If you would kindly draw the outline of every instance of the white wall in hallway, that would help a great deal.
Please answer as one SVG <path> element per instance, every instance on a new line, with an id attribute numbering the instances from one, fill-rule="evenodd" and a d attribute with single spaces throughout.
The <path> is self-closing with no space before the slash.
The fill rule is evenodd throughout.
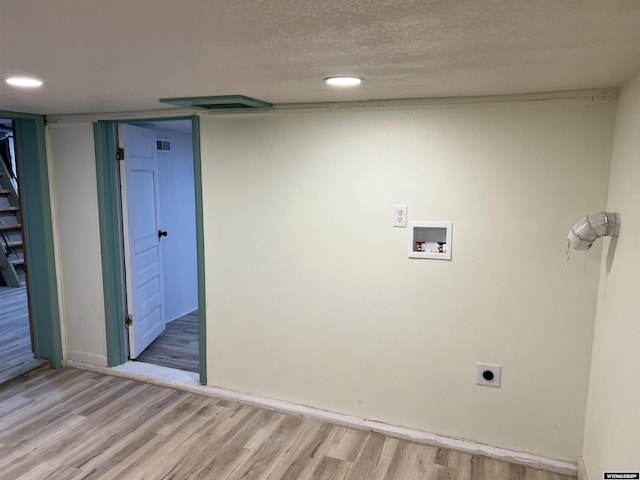
<path id="1" fill-rule="evenodd" d="M 172 152 L 158 152 L 159 183 L 161 215 L 161 229 L 167 231 L 168 235 L 161 240 L 162 244 L 164 287 L 165 296 L 164 303 L 166 320 L 170 321 L 198 309 L 197 263 L 195 227 L 195 207 L 192 140 L 191 133 L 163 128 L 163 122 L 158 122 L 145 127 L 153 129 L 158 138 L 170 139 L 172 143 Z M 186 124 L 191 125 L 191 120 L 185 120 Z"/>
<path id="2" fill-rule="evenodd" d="M 280 112 L 202 117 L 201 121 L 208 334 L 207 343 L 209 384 L 438 433 L 572 461 L 581 453 L 590 354 L 600 260 L 601 243 L 588 252 L 573 252 L 567 269 L 565 236 L 573 223 L 587 213 L 604 208 L 613 128 L 614 103 L 610 101 L 558 101 L 456 105 L 425 108 L 322 112 Z M 407 230 L 391 227 L 393 204 L 408 204 L 410 221 L 453 221 L 453 261 L 407 259 Z M 502 364 L 502 389 L 475 386 L 475 361 Z"/>

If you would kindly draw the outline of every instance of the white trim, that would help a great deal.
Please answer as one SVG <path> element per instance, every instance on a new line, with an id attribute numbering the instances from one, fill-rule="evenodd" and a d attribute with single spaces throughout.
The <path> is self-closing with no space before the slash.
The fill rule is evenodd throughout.
<path id="1" fill-rule="evenodd" d="M 92 353 L 72 350 L 66 350 L 67 355 L 64 360 L 65 366 L 78 366 L 75 368 L 83 368 L 76 365 L 89 365 L 94 366 L 97 368 L 107 368 L 108 361 L 106 356 Z"/>
<path id="2" fill-rule="evenodd" d="M 346 427 L 375 432 L 393 437 L 430 445 L 454 449 L 460 451 L 484 456 L 513 463 L 567 475 L 576 476 L 578 466 L 574 463 L 483 444 L 462 439 L 453 438 L 352 416 L 287 402 L 212 386 L 200 385 L 197 380 L 199 376 L 184 371 L 151 365 L 140 362 L 128 362 L 115 368 L 108 368 L 85 364 L 70 360 L 67 366 L 136 380 L 237 402 L 288 414 L 297 415 Z"/>
<path id="3" fill-rule="evenodd" d="M 618 88 L 602 88 L 598 89 L 521 94 L 465 97 L 415 98 L 404 99 L 372 100 L 348 102 L 307 103 L 293 104 L 276 104 L 268 108 L 252 108 L 236 110 L 232 109 L 201 110 L 190 108 L 164 108 L 151 110 L 120 112 L 101 112 L 81 114 L 46 115 L 45 119 L 47 127 L 59 124 L 94 122 L 100 120 L 111 120 L 160 119 L 167 118 L 189 116 L 249 115 L 258 113 L 265 114 L 280 112 L 320 112 L 382 110 L 403 110 L 437 108 L 454 105 L 468 106 L 509 102 L 572 101 L 581 101 L 596 102 L 600 101 L 615 102 L 618 94 Z"/>
<path id="4" fill-rule="evenodd" d="M 578 456 L 577 469 L 577 480 L 589 480 L 588 475 L 585 464 L 584 465 L 584 460 L 582 456 Z"/>

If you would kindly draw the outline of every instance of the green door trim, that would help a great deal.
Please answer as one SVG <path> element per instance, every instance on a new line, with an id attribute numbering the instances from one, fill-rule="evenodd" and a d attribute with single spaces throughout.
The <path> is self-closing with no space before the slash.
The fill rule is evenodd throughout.
<path id="1" fill-rule="evenodd" d="M 206 308 L 204 262 L 204 240 L 199 116 L 183 117 L 110 120 L 99 121 L 93 124 L 94 134 L 99 217 L 104 293 L 104 304 L 106 331 L 108 366 L 112 367 L 126 362 L 127 358 L 124 322 L 125 310 L 124 276 L 122 255 L 121 222 L 119 186 L 115 161 L 116 129 L 118 123 L 145 123 L 175 120 L 190 120 L 192 124 L 196 226 L 199 323 L 199 371 L 201 385 L 207 383 L 206 340 Z"/>
<path id="2" fill-rule="evenodd" d="M 200 384 L 207 385 L 206 327 L 207 325 L 206 318 L 206 300 L 205 277 L 205 259 L 204 236 L 203 213 L 203 194 L 201 160 L 200 123 L 200 119 L 197 115 L 192 118 L 192 145 L 194 168 L 195 205 L 196 221 L 196 235 L 198 290 L 199 324 L 199 366 Z"/>
<path id="3" fill-rule="evenodd" d="M 124 288 L 121 252 L 121 246 L 119 199 L 117 173 L 115 166 L 115 139 L 114 126 L 107 122 L 98 122 L 93 124 L 95 149 L 99 231 L 100 235 L 104 306 L 107 350 L 107 364 L 111 367 L 127 362 L 126 354 L 124 322 L 125 317 L 123 288 Z"/>
<path id="4" fill-rule="evenodd" d="M 25 239 L 24 245 L 29 289 L 29 301 L 35 357 L 51 360 L 53 368 L 63 367 L 63 355 L 54 242 L 46 148 L 44 116 L 38 115 L 0 111 L 0 117 L 13 120 L 15 125 L 15 136 L 14 143 L 18 172 L 22 219 Z"/>

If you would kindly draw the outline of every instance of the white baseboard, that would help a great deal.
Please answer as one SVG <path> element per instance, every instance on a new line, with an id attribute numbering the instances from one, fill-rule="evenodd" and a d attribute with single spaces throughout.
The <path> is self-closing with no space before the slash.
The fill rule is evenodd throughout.
<path id="1" fill-rule="evenodd" d="M 66 365 L 70 365 L 70 363 L 73 363 L 89 365 L 94 365 L 107 368 L 108 361 L 106 356 L 85 352 L 69 350 L 64 353 L 66 353 L 66 357 L 63 363 Z"/>
<path id="2" fill-rule="evenodd" d="M 284 413 L 301 416 L 351 428 L 370 431 L 414 442 L 452 449 L 562 474 L 576 476 L 578 471 L 575 463 L 483 444 L 462 439 L 458 439 L 407 428 L 292 403 L 211 386 L 199 385 L 197 375 L 178 370 L 146 364 L 141 362 L 131 362 L 112 368 L 103 367 L 70 360 L 68 366 L 146 382 L 237 402 Z"/>

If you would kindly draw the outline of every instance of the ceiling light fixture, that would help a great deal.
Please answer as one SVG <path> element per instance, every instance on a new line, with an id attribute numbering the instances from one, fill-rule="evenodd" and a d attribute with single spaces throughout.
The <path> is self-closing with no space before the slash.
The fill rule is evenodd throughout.
<path id="1" fill-rule="evenodd" d="M 358 77 L 342 76 L 337 76 L 333 77 L 328 77 L 324 79 L 325 83 L 331 86 L 340 87 L 351 87 L 360 85 L 363 81 L 363 79 Z"/>
<path id="2" fill-rule="evenodd" d="M 30 77 L 10 77 L 5 80 L 7 84 L 15 87 L 28 88 L 34 88 L 42 86 L 43 82 L 38 79 Z"/>

